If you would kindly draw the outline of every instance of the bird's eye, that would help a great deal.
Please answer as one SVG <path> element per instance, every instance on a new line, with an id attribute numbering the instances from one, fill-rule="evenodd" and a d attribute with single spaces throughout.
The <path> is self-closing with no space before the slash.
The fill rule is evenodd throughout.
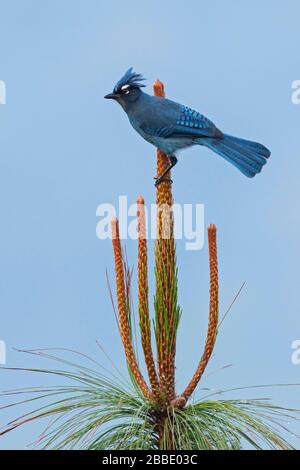
<path id="1" fill-rule="evenodd" d="M 130 90 L 130 85 L 127 84 L 127 85 L 122 86 L 121 88 L 121 92 L 126 95 L 129 94 Z"/>

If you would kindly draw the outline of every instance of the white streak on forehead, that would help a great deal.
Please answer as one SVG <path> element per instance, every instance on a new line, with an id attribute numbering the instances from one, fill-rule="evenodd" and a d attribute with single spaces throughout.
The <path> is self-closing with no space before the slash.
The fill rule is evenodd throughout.
<path id="1" fill-rule="evenodd" d="M 121 90 L 125 90 L 129 88 L 131 86 L 128 84 L 124 85 L 121 87 Z"/>

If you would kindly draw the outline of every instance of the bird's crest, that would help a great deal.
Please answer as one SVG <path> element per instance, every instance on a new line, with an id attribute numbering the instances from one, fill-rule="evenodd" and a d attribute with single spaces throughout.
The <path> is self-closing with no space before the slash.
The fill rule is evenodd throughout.
<path id="1" fill-rule="evenodd" d="M 144 87 L 146 86 L 140 82 L 146 79 L 140 74 L 138 74 L 134 72 L 132 67 L 126 71 L 126 72 L 122 78 L 117 82 L 114 88 L 115 93 L 116 92 L 120 91 L 123 87 L 128 86 L 136 88 Z"/>

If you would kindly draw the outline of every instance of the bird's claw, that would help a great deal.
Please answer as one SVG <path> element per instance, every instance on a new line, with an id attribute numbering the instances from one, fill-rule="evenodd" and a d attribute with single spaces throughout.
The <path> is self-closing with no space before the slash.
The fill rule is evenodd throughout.
<path id="1" fill-rule="evenodd" d="M 153 178 L 157 181 L 155 181 L 155 187 L 157 187 L 163 182 L 167 182 L 171 184 L 173 183 L 173 181 L 170 177 L 166 176 L 161 176 L 163 177 L 155 177 Z"/>

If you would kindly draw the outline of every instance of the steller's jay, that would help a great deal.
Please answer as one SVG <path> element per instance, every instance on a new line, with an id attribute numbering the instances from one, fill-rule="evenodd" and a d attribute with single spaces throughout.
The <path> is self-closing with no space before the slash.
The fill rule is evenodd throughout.
<path id="1" fill-rule="evenodd" d="M 167 172 L 177 164 L 176 152 L 180 150 L 195 145 L 204 145 L 227 160 L 240 170 L 245 175 L 251 178 L 261 171 L 271 153 L 266 147 L 261 144 L 222 133 L 208 118 L 188 107 L 162 97 L 148 95 L 141 90 L 145 85 L 140 82 L 145 79 L 140 75 L 135 73 L 131 67 L 114 87 L 113 93 L 108 94 L 104 98 L 116 100 L 122 107 L 126 113 L 133 128 L 146 140 L 165 153 L 170 160 L 170 164 L 166 171 L 156 180 L 156 186 L 166 179 Z"/>

